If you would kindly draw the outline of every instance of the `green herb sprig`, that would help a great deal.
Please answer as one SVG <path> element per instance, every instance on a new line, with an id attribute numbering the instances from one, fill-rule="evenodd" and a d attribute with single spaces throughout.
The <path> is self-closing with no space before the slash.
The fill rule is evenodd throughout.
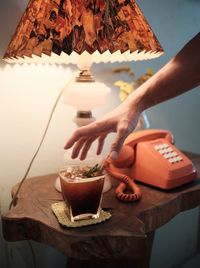
<path id="1" fill-rule="evenodd" d="M 83 176 L 85 176 L 89 178 L 93 177 L 95 173 L 97 173 L 101 174 L 102 170 L 103 172 L 103 167 L 98 164 L 96 164 L 88 170 L 83 173 Z"/>

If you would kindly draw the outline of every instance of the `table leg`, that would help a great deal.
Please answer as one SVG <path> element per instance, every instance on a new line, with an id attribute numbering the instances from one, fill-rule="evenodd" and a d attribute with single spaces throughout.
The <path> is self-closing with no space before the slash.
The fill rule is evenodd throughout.
<path id="1" fill-rule="evenodd" d="M 199 255 L 200 251 L 200 206 L 198 209 L 198 220 L 197 235 L 197 242 L 196 251 Z"/>
<path id="2" fill-rule="evenodd" d="M 154 236 L 154 232 L 152 232 L 147 235 L 144 251 L 141 252 L 141 258 L 137 259 L 99 259 L 85 260 L 81 260 L 69 258 L 68 259 L 67 263 L 66 268 L 117 268 L 125 268 L 123 267 L 130 268 L 149 268 L 150 262 L 151 251 L 153 243 Z"/>

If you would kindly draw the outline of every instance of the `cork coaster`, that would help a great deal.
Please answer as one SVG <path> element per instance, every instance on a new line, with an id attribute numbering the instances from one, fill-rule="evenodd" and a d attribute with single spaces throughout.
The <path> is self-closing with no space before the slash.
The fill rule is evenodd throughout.
<path id="1" fill-rule="evenodd" d="M 95 219 L 79 220 L 80 221 L 71 222 L 66 212 L 67 209 L 66 204 L 64 201 L 60 201 L 62 202 L 55 203 L 51 205 L 51 208 L 55 215 L 59 223 L 63 226 L 73 228 L 85 226 L 96 224 L 103 222 L 111 218 L 112 214 L 111 216 L 110 212 L 107 212 L 101 209 L 100 215 L 99 218 Z"/>

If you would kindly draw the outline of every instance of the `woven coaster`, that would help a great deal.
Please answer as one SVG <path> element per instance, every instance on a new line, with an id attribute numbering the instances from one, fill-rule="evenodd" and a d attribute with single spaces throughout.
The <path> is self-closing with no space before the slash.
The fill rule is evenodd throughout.
<path id="1" fill-rule="evenodd" d="M 99 218 L 95 219 L 79 220 L 80 221 L 71 222 L 66 213 L 66 209 L 67 209 L 66 205 L 64 201 L 60 201 L 62 202 L 55 203 L 51 205 L 52 210 L 57 218 L 58 222 L 62 225 L 64 226 L 73 228 L 85 226 L 96 224 L 103 222 L 111 218 L 112 215 L 108 212 L 105 211 L 101 209 L 101 210 Z"/>

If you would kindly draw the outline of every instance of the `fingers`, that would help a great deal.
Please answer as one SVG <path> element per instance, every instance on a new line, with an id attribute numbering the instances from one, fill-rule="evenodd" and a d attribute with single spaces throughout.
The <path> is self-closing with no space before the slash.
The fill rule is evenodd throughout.
<path id="1" fill-rule="evenodd" d="M 79 128 L 77 131 L 73 133 L 73 134 L 68 140 L 64 147 L 65 150 L 66 148 L 66 150 L 70 148 L 80 139 L 81 135 Z"/>
<path id="2" fill-rule="evenodd" d="M 84 145 L 85 143 L 85 139 L 81 138 L 83 139 L 78 139 L 80 140 L 76 142 L 73 148 L 73 149 L 72 153 L 71 158 L 74 159 L 78 157 L 80 151 Z"/>
<path id="3" fill-rule="evenodd" d="M 100 155 L 102 152 L 105 141 L 105 139 L 107 135 L 108 134 L 103 134 L 105 135 L 101 135 L 98 140 L 98 145 L 97 150 L 96 154 L 97 152 L 97 155 Z"/>
<path id="4" fill-rule="evenodd" d="M 73 159 L 78 157 L 80 154 L 80 160 L 84 160 L 86 157 L 88 152 L 91 147 L 92 143 L 96 140 L 98 136 L 95 136 L 91 137 L 83 138 L 76 142 L 76 144 L 75 144 L 72 152 L 72 156 L 71 156 Z M 106 134 L 105 134 L 101 136 L 100 135 L 99 142 L 97 152 L 97 154 L 100 154 L 102 151 L 104 143 L 105 137 L 106 139 Z"/>
<path id="5" fill-rule="evenodd" d="M 113 132 L 116 130 L 115 125 L 115 121 L 111 120 L 109 123 L 107 119 L 105 119 L 100 121 L 100 120 L 86 126 L 81 127 L 75 131 L 71 137 L 68 140 L 64 147 L 66 150 L 72 147 L 73 147 L 72 155 L 71 156 L 73 159 L 78 157 L 79 155 L 81 160 L 85 159 L 90 148 L 94 140 L 98 139 L 98 143 L 97 154 L 99 155 L 102 151 L 104 145 L 104 141 L 108 133 Z"/>
<path id="6" fill-rule="evenodd" d="M 90 148 L 92 144 L 97 137 L 94 137 L 86 141 L 83 148 L 82 149 L 80 156 L 80 160 L 84 160 L 85 159 Z"/>
<path id="7" fill-rule="evenodd" d="M 100 121 L 89 124 L 89 125 L 78 128 L 68 140 L 64 147 L 64 149 L 68 149 L 72 147 L 80 138 L 85 138 L 87 139 L 88 135 L 90 138 L 91 134 L 93 136 L 99 136 L 103 133 L 102 132 L 106 131 L 106 129 L 108 126 L 108 124 L 106 124 Z M 108 132 L 110 131 L 108 130 L 107 130 Z"/>
<path id="8" fill-rule="evenodd" d="M 136 120 L 135 120 L 130 123 L 130 120 L 127 119 L 127 117 L 121 118 L 121 120 L 119 116 L 112 116 L 100 121 L 95 122 L 86 126 L 77 129 L 67 142 L 64 148 L 67 149 L 73 147 L 72 158 L 76 158 L 80 155 L 81 160 L 85 159 L 90 148 L 94 140 L 98 138 L 98 142 L 97 153 L 98 155 L 102 152 L 106 136 L 111 132 L 117 132 L 116 137 L 111 147 L 110 156 L 111 158 L 116 159 L 121 149 L 125 139 L 131 131 L 131 129 L 134 129 Z"/>
<path id="9" fill-rule="evenodd" d="M 125 140 L 129 133 L 128 128 L 129 124 L 128 121 L 122 121 L 124 122 L 120 122 L 120 124 L 119 124 L 115 140 L 114 141 L 111 146 L 110 156 L 113 160 L 117 159 L 117 158 Z"/>

